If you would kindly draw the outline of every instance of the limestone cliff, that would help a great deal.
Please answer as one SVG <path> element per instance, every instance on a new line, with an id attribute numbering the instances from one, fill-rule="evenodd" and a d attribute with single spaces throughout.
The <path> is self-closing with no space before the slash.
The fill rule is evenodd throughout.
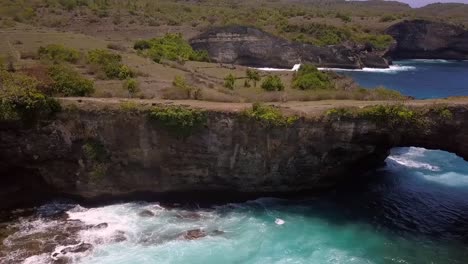
<path id="1" fill-rule="evenodd" d="M 464 60 L 468 60 L 468 32 L 460 27 L 443 23 L 420 20 L 408 20 L 394 25 L 387 29 L 386 33 L 394 37 L 397 43 L 390 51 L 389 54 L 392 58 L 411 59 L 441 59 Z"/>
<path id="2" fill-rule="evenodd" d="M 342 68 L 352 68 L 354 69 L 366 67 L 388 68 L 388 62 L 376 53 L 372 52 L 371 48 L 360 45 L 347 44 L 323 47 L 293 42 L 277 37 L 255 28 L 243 26 L 226 26 L 228 27 L 213 28 L 194 38 L 190 41 L 193 48 L 197 50 L 206 50 L 214 62 L 237 64 L 251 66 L 265 67 L 292 68 L 294 64 L 305 63 L 310 63 L 319 67 Z"/>
<path id="3" fill-rule="evenodd" d="M 468 112 L 465 105 L 449 107 L 451 117 L 442 119 L 433 112 L 425 113 L 431 122 L 423 129 L 415 125 L 390 126 L 388 122 L 377 122 L 371 119 L 345 117 L 332 119 L 327 117 L 301 118 L 290 126 L 271 127 L 240 117 L 239 113 L 211 110 L 207 112 L 207 120 L 204 126 L 187 137 L 179 137 L 148 119 L 146 113 L 108 109 L 102 106 L 100 110 L 85 110 L 86 107 L 71 108 L 62 112 L 54 119 L 41 122 L 31 127 L 9 122 L 0 122 L 0 166 L 1 184 L 0 195 L 2 207 L 17 205 L 20 201 L 29 201 L 42 193 L 72 195 L 84 198 L 95 198 L 104 195 L 118 196 L 142 192 L 153 193 L 223 191 L 255 193 L 286 192 L 317 190 L 331 186 L 341 179 L 355 177 L 362 171 L 381 164 L 393 146 L 416 146 L 448 150 L 468 159 Z"/>

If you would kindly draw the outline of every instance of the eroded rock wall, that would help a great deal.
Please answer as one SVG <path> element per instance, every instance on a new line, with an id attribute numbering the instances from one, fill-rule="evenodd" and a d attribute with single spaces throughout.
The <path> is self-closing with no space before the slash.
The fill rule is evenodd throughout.
<path id="1" fill-rule="evenodd" d="M 408 59 L 439 59 L 464 60 L 468 60 L 468 31 L 460 27 L 444 23 L 421 20 L 408 20 L 396 24 L 387 29 L 386 33 L 390 35 L 395 39 L 397 44 L 389 51 L 389 55 L 393 58 Z"/>
<path id="2" fill-rule="evenodd" d="M 192 47 L 197 50 L 207 50 L 212 61 L 222 63 L 237 64 L 249 66 L 285 68 L 292 68 L 294 64 L 305 63 L 310 63 L 319 67 L 342 68 L 348 68 L 357 69 L 365 67 L 388 68 L 388 61 L 372 51 L 372 48 L 361 45 L 355 45 L 347 44 L 323 47 L 293 42 L 277 37 L 258 29 L 244 26 L 228 26 L 224 27 L 211 29 L 196 37 L 191 40 Z"/>
<path id="3" fill-rule="evenodd" d="M 71 110 L 60 113 L 56 118 L 28 128 L 18 124 L 2 124 L 0 131 L 0 170 L 2 177 L 2 200 L 15 203 L 16 194 L 26 191 L 29 195 L 43 191 L 56 194 L 60 193 L 86 198 L 94 198 L 104 195 L 118 196 L 139 192 L 159 193 L 205 191 L 226 191 L 255 193 L 282 192 L 293 192 L 305 190 L 318 190 L 329 187 L 344 178 L 357 177 L 362 171 L 382 164 L 391 148 L 397 146 L 417 146 L 447 150 L 468 159 L 468 111 L 462 106 L 451 109 L 454 117 L 443 122 L 436 121 L 423 130 L 415 126 L 393 127 L 360 118 L 338 119 L 301 119 L 290 127 L 267 127 L 258 122 L 244 119 L 235 113 L 209 111 L 207 125 L 185 138 L 179 137 L 150 121 L 145 113 L 103 110 L 99 111 Z"/>

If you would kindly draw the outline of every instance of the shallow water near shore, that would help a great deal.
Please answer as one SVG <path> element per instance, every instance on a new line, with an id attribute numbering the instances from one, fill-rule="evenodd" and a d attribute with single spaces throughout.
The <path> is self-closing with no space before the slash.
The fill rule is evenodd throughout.
<path id="1" fill-rule="evenodd" d="M 453 154 L 440 151 L 432 151 L 413 147 L 394 149 L 384 168 L 358 178 L 350 172 L 350 180 L 332 192 L 319 197 L 294 200 L 263 198 L 241 203 L 235 203 L 199 208 L 194 204 L 188 206 L 178 205 L 174 207 L 152 202 L 134 202 L 87 208 L 72 203 L 56 202 L 37 208 L 32 216 L 19 217 L 1 230 L 16 229 L 4 241 L 3 254 L 0 252 L 0 263 L 68 263 L 54 260 L 66 260 L 70 263 L 102 264 L 169 263 L 384 263 L 468 263 L 468 163 Z M 61 236 L 56 231 L 72 223 L 75 228 L 65 227 L 69 239 L 75 236 L 75 241 L 62 240 L 56 245 L 52 243 L 48 252 L 38 252 L 32 257 L 27 251 L 37 249 L 23 241 L 35 239 L 45 243 L 53 237 Z M 92 249 L 75 252 L 63 253 L 64 247 L 85 242 Z M 67 212 L 65 216 L 52 216 L 61 211 Z"/>
<path id="2" fill-rule="evenodd" d="M 408 96 L 412 96 L 418 99 L 439 98 L 443 98 L 453 96 L 468 96 L 468 61 L 427 60 L 404 60 L 402 61 L 394 61 L 394 65 L 387 69 L 340 70 L 335 70 L 350 76 L 355 79 L 357 83 L 366 88 L 372 88 L 382 86 L 399 91 L 403 94 Z"/>

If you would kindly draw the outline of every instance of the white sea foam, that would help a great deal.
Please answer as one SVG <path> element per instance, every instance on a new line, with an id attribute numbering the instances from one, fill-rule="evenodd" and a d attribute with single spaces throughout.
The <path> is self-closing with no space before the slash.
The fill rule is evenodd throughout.
<path id="1" fill-rule="evenodd" d="M 389 68 L 372 68 L 352 69 L 332 68 L 318 68 L 319 70 L 326 71 L 335 71 L 342 72 L 346 71 L 353 72 L 369 72 L 382 73 L 395 74 L 399 72 L 408 71 L 412 71 L 417 70 L 415 66 L 395 65 L 390 65 Z"/>
<path id="2" fill-rule="evenodd" d="M 422 162 L 416 161 L 404 156 L 390 156 L 386 159 L 408 168 L 424 169 L 432 171 L 440 171 L 440 168 L 437 166 Z"/>
<path id="3" fill-rule="evenodd" d="M 436 182 L 445 185 L 456 187 L 468 186 L 468 175 L 463 174 L 455 172 L 449 172 L 438 175 L 429 175 L 421 173 L 419 173 L 425 180 Z"/>
<path id="4" fill-rule="evenodd" d="M 453 60 L 436 59 L 408 59 L 410 60 L 405 60 L 408 61 L 418 62 L 429 63 L 448 63 L 457 62 Z"/>
<path id="5" fill-rule="evenodd" d="M 256 68 L 257 70 L 264 71 L 298 71 L 301 65 L 302 64 L 296 64 L 290 69 L 273 68 L 266 67 L 260 68 Z"/>

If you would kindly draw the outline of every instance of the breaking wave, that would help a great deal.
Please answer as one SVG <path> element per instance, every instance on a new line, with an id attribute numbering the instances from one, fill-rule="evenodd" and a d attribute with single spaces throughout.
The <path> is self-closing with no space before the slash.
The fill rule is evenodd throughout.
<path id="1" fill-rule="evenodd" d="M 389 68 L 372 68 L 352 69 L 332 68 L 317 68 L 320 70 L 327 71 L 348 72 L 365 72 L 382 73 L 395 74 L 399 72 L 410 71 L 415 71 L 417 68 L 415 66 L 395 65 L 390 65 Z"/>

